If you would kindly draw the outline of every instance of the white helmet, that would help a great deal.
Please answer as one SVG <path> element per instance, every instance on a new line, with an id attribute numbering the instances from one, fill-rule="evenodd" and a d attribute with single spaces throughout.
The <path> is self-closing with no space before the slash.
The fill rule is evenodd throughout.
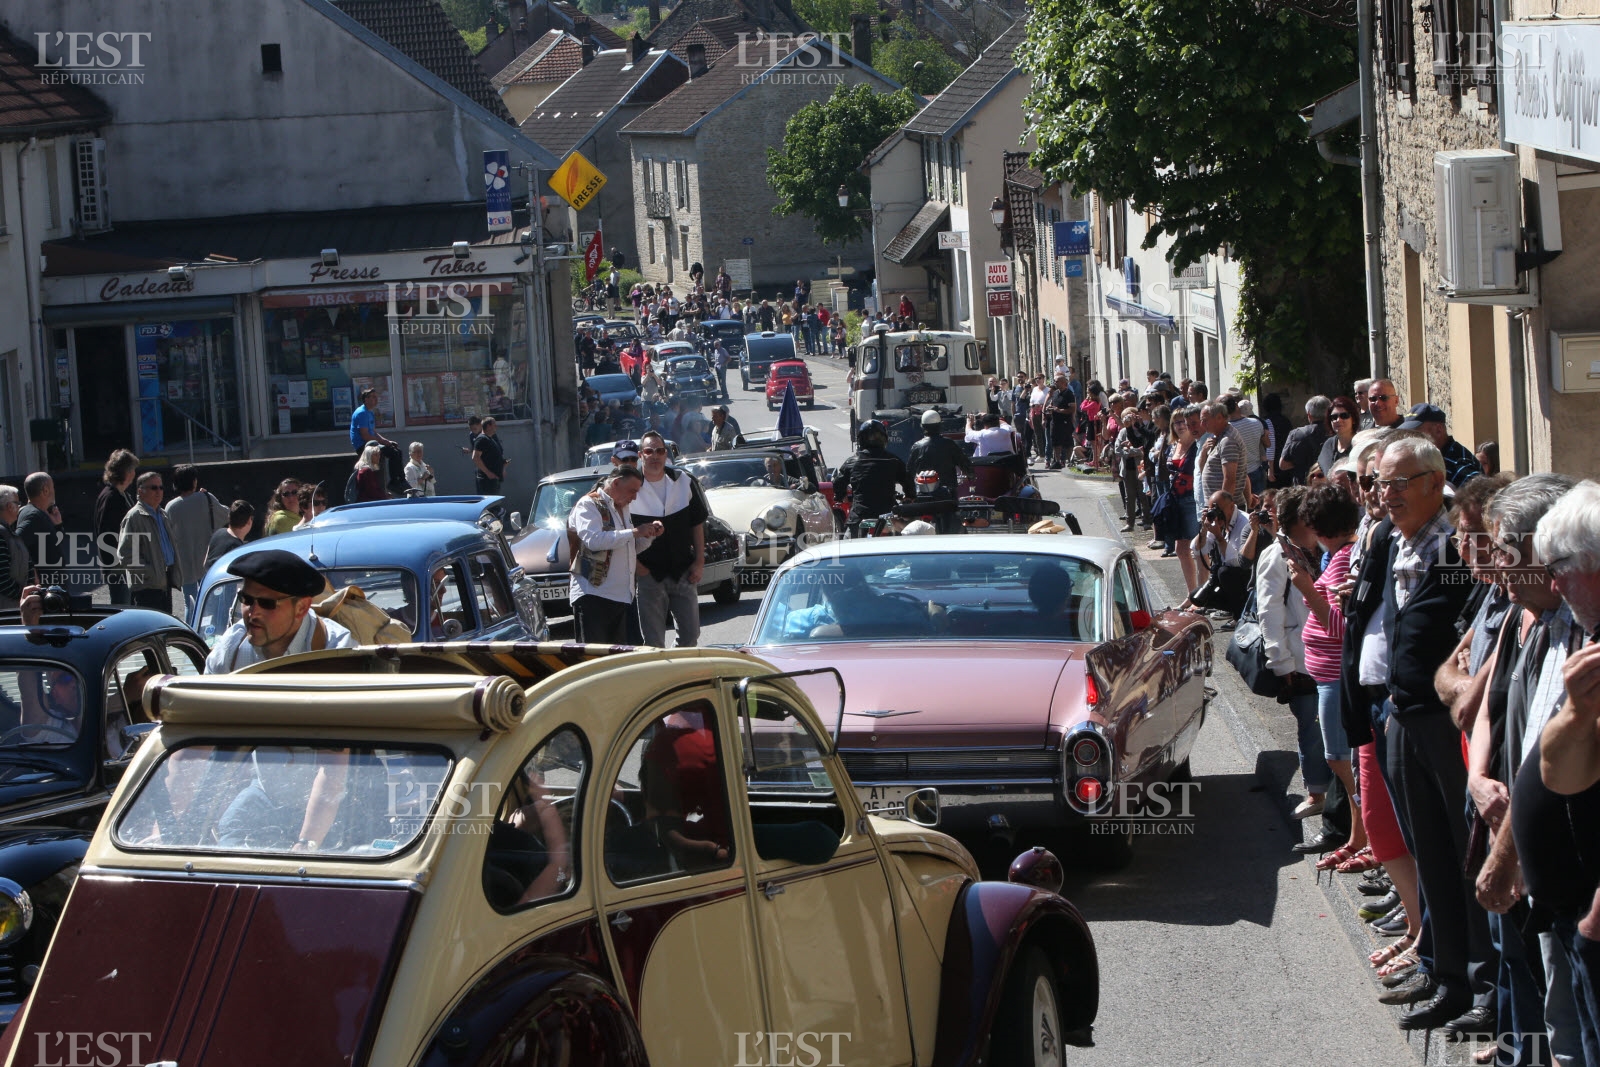
<path id="1" fill-rule="evenodd" d="M 935 526 L 924 520 L 916 520 L 906 525 L 901 532 L 902 536 L 933 534 L 937 533 Z"/>
<path id="2" fill-rule="evenodd" d="M 921 425 L 925 427 L 942 425 L 943 417 L 937 410 L 930 409 L 921 415 Z"/>

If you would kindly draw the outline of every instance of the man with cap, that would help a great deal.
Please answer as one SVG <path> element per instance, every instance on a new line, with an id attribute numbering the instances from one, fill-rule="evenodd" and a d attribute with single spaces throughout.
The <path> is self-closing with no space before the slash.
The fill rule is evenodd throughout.
<path id="1" fill-rule="evenodd" d="M 612 449 L 611 462 L 613 471 L 623 468 L 637 468 L 639 461 L 638 445 L 636 441 L 628 439 L 616 442 Z"/>
<path id="2" fill-rule="evenodd" d="M 1459 488 L 1473 478 L 1483 474 L 1482 468 L 1473 453 L 1451 437 L 1446 430 L 1446 414 L 1437 406 L 1427 403 L 1417 403 L 1399 427 L 1404 430 L 1416 430 L 1425 434 L 1435 445 L 1444 457 L 1447 481 L 1453 488 Z"/>
<path id="3" fill-rule="evenodd" d="M 712 408 L 711 414 L 710 451 L 729 450 L 735 447 L 741 434 L 741 429 L 736 419 L 732 418 L 725 403 Z"/>
<path id="4" fill-rule="evenodd" d="M 320 618 L 311 610 L 312 599 L 322 593 L 326 585 L 323 574 L 303 559 L 286 550 L 264 550 L 239 557 L 230 564 L 227 572 L 244 579 L 238 598 L 241 605 L 241 619 L 222 634 L 207 659 L 205 671 L 209 674 L 231 673 L 253 663 L 286 655 L 332 648 L 354 647 L 358 644 L 350 630 L 331 619 Z"/>

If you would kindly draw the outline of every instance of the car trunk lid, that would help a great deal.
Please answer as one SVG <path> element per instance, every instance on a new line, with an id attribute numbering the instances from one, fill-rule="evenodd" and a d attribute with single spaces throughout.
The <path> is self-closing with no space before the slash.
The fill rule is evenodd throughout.
<path id="1" fill-rule="evenodd" d="M 77 881 L 30 1001 L 18 1049 L 46 1049 L 50 1059 L 76 1063 L 57 1042 L 84 1030 L 85 1011 L 92 1011 L 95 1032 L 117 1036 L 119 1063 L 174 1061 L 188 1067 L 245 1063 L 354 1064 L 364 1063 L 419 896 L 402 886 L 252 884 L 142 876 L 117 878 L 87 873 Z M 269 1008 L 279 1025 L 262 1025 Z"/>

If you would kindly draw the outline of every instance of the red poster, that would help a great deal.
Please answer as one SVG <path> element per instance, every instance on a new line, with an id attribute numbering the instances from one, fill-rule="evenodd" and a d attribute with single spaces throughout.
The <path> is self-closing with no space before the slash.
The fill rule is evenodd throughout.
<path id="1" fill-rule="evenodd" d="M 586 281 L 592 281 L 598 272 L 600 263 L 603 257 L 602 250 L 602 232 L 597 229 L 593 234 L 585 253 L 585 263 Z"/>
<path id="2" fill-rule="evenodd" d="M 987 309 L 990 317 L 1003 317 L 1013 315 L 1013 289 L 989 289 L 987 293 Z"/>

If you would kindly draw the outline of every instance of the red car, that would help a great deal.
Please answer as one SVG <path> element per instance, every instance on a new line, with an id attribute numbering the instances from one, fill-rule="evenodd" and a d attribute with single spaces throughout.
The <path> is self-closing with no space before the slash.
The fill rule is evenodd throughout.
<path id="1" fill-rule="evenodd" d="M 766 381 L 766 399 L 769 410 L 775 410 L 780 406 L 787 386 L 792 384 L 797 400 L 803 402 L 808 409 L 814 407 L 814 390 L 808 367 L 802 360 L 781 360 L 771 365 Z"/>

